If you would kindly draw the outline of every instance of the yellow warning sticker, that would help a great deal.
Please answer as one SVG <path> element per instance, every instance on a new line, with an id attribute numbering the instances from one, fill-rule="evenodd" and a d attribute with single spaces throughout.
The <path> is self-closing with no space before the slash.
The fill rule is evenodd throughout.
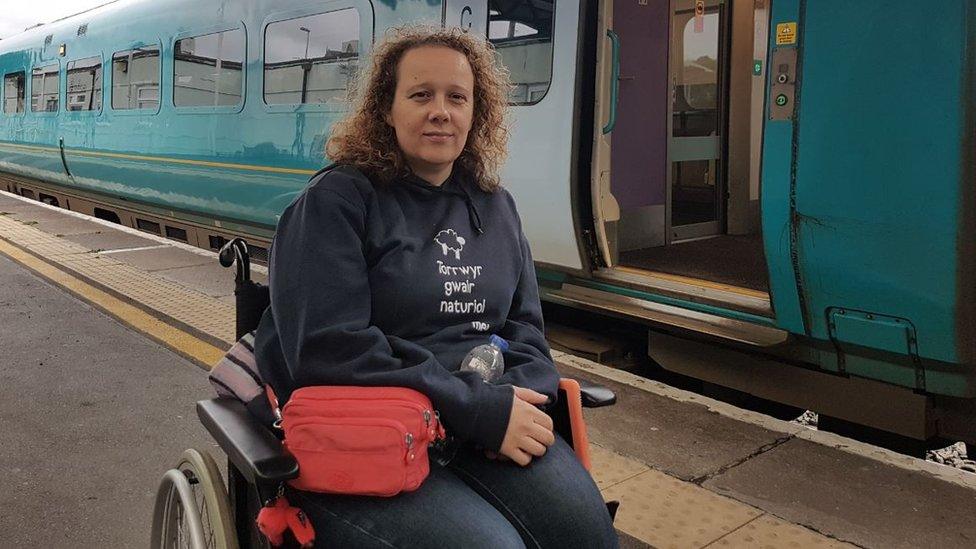
<path id="1" fill-rule="evenodd" d="M 776 45 L 789 45 L 796 44 L 797 38 L 797 22 L 789 22 L 787 23 L 783 23 L 777 24 L 776 31 Z"/>

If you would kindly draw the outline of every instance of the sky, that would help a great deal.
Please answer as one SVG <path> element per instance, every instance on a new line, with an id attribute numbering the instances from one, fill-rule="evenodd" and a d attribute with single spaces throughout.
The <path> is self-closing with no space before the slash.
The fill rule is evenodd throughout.
<path id="1" fill-rule="evenodd" d="M 39 23 L 47 23 L 106 3 L 109 0 L 44 0 L 40 2 L 17 0 L 0 0 L 0 39 L 7 38 L 21 32 L 26 28 Z"/>

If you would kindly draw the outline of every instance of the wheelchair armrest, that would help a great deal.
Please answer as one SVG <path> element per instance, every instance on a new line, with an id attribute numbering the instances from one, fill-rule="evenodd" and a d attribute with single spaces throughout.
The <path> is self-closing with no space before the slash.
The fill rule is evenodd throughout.
<path id="1" fill-rule="evenodd" d="M 592 408 L 608 406 L 616 403 L 616 396 L 614 392 L 608 388 L 601 385 L 589 382 L 581 379 L 575 380 L 579 383 L 583 407 Z"/>
<path id="2" fill-rule="evenodd" d="M 265 427 L 255 419 L 240 401 L 227 398 L 219 398 L 197 402 L 197 413 L 202 423 L 226 454 L 232 463 L 250 483 L 278 483 L 298 477 L 298 465 L 295 459 L 285 451 L 280 441 Z"/>

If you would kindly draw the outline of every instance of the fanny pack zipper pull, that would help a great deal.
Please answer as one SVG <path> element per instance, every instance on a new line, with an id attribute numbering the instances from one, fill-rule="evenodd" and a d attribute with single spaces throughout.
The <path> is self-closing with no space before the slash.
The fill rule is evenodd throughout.
<path id="1" fill-rule="evenodd" d="M 442 422 L 441 421 L 439 412 L 435 410 L 434 415 L 436 420 L 437 426 L 436 438 L 442 440 L 447 438 L 446 432 Z"/>
<path id="2" fill-rule="evenodd" d="M 425 423 L 427 430 L 428 441 L 435 441 L 438 437 L 439 430 L 436 425 L 439 423 L 439 416 L 435 410 L 432 414 L 430 410 L 424 410 L 423 414 Z M 432 415 L 436 417 L 435 426 L 432 428 Z"/>
<path id="3" fill-rule="evenodd" d="M 407 452 L 406 461 L 408 463 L 413 460 L 415 456 L 412 451 L 413 441 L 414 443 L 414 438 L 412 434 L 408 432 L 405 437 L 406 444 L 407 448 Z"/>
<path id="4" fill-rule="evenodd" d="M 272 425 L 275 429 L 284 431 L 282 425 L 283 421 L 283 417 L 280 408 L 276 407 L 273 409 L 273 413 L 275 420 Z"/>

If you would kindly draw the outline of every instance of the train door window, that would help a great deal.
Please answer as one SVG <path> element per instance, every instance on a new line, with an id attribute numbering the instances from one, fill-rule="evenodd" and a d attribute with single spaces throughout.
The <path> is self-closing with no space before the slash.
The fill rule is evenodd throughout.
<path id="1" fill-rule="evenodd" d="M 26 81 L 24 72 L 19 72 L 4 75 L 3 94 L 3 112 L 6 114 L 14 114 L 24 112 L 25 106 L 25 93 Z"/>
<path id="2" fill-rule="evenodd" d="M 243 63 L 246 52 L 245 33 L 242 28 L 181 39 L 176 42 L 174 50 L 174 104 L 178 107 L 226 107 L 242 105 L 243 100 Z"/>
<path id="3" fill-rule="evenodd" d="M 542 100 L 548 90 L 552 75 L 552 47 L 555 0 L 489 0 L 489 14 L 488 37 L 493 44 L 501 61 L 509 71 L 513 86 L 509 101 L 515 104 L 533 104 Z"/>
<path id="4" fill-rule="evenodd" d="M 60 93 L 59 78 L 59 64 L 53 64 L 47 66 L 34 68 L 32 72 L 31 97 L 31 112 L 57 112 L 59 108 L 59 97 Z"/>
<path id="5" fill-rule="evenodd" d="M 265 35 L 264 84 L 264 99 L 266 104 L 323 104 L 343 102 L 350 82 L 358 70 L 360 49 L 359 41 L 360 17 L 355 7 L 336 11 L 272 23 L 267 26 Z"/>
<path id="6" fill-rule="evenodd" d="M 67 66 L 67 91 L 66 110 L 71 111 L 100 111 L 102 107 L 103 88 L 102 83 L 102 62 L 101 57 L 92 57 L 69 62 Z"/>
<path id="7" fill-rule="evenodd" d="M 112 75 L 112 108 L 116 110 L 157 110 L 159 105 L 160 65 L 160 60 L 159 48 L 155 46 L 146 46 L 130 50 L 118 52 L 113 55 Z"/>

